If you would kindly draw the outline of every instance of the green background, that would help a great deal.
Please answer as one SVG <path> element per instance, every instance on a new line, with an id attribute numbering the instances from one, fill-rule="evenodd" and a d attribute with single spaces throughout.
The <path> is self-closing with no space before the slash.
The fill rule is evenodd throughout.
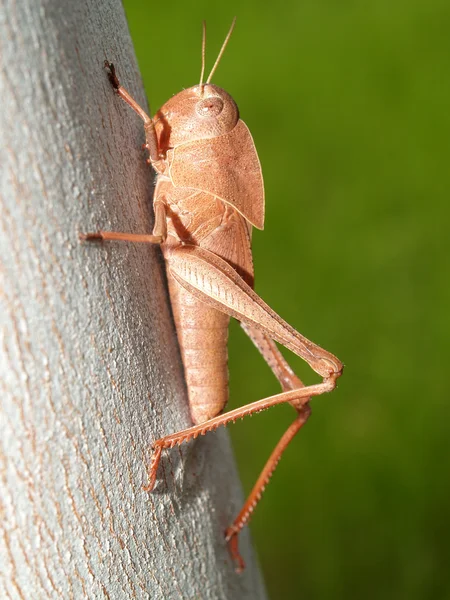
<path id="1" fill-rule="evenodd" d="M 239 17 L 233 37 L 213 82 L 231 92 L 254 138 L 263 167 L 266 190 L 266 229 L 253 235 L 257 290 L 272 307 L 301 332 L 341 358 L 347 366 L 337 392 L 313 400 L 313 417 L 287 450 L 251 521 L 251 530 L 272 599 L 450 599 L 450 510 L 448 346 L 450 338 L 449 228 L 450 138 L 450 5 L 447 0 L 379 0 L 371 2 L 311 0 L 278 3 L 196 2 L 149 3 L 125 0 L 125 7 L 152 111 L 180 89 L 197 84 L 200 70 L 201 20 L 208 22 L 207 62 L 210 68 L 234 15 Z M 272 448 L 294 416 L 291 407 L 278 407 L 230 428 L 245 489 L 249 491 Z M 231 407 L 278 392 L 277 382 L 237 325 L 232 325 L 230 347 Z M 318 378 L 301 360 L 286 353 L 293 367 L 308 384 Z"/>

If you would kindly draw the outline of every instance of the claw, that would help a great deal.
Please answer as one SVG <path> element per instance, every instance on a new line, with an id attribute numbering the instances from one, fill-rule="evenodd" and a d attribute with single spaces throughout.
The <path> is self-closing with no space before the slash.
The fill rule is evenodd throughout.
<path id="1" fill-rule="evenodd" d="M 82 241 L 100 241 L 104 238 L 100 232 L 93 232 L 91 233 L 79 233 L 79 239 Z"/>
<path id="2" fill-rule="evenodd" d="M 114 64 L 109 62 L 110 61 L 106 60 L 104 62 L 104 67 L 108 69 L 109 70 L 108 77 L 112 86 L 114 87 L 114 89 L 118 90 L 120 86 L 120 83 L 116 74 Z"/>
<path id="3" fill-rule="evenodd" d="M 238 547 L 238 536 L 239 530 L 232 526 L 226 530 L 225 534 L 225 538 L 228 543 L 230 553 L 233 560 L 235 564 L 235 569 L 236 573 L 241 573 L 245 568 L 245 563 L 242 557 L 239 552 Z"/>

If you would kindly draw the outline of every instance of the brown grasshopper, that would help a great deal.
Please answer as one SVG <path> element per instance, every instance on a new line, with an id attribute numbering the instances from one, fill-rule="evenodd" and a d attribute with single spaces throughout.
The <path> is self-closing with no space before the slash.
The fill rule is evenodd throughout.
<path id="1" fill-rule="evenodd" d="M 253 290 L 253 266 L 251 248 L 251 228 L 264 229 L 264 188 L 260 164 L 251 134 L 239 115 L 237 105 L 226 91 L 210 83 L 233 30 L 235 19 L 209 76 L 204 83 L 206 29 L 203 23 L 201 83 L 174 95 L 151 119 L 120 84 L 113 65 L 105 61 L 115 92 L 143 119 L 150 164 L 157 173 L 154 197 L 155 224 L 151 235 L 100 231 L 79 236 L 84 240 L 116 240 L 160 244 L 165 259 L 171 301 L 187 384 L 193 426 L 154 441 L 146 492 L 154 488 L 162 450 L 204 434 L 237 419 L 285 402 L 290 403 L 296 411 L 296 417 L 276 446 L 241 511 L 225 534 L 239 572 L 245 567 L 238 550 L 238 534 L 249 519 L 284 450 L 310 416 L 310 398 L 333 390 L 344 367 L 337 358 L 305 338 L 273 311 Z M 222 414 L 228 398 L 227 341 L 230 316 L 237 319 L 256 346 L 281 384 L 283 392 Z M 305 360 L 323 379 L 321 383 L 305 387 L 282 356 L 274 342 L 280 343 Z"/>

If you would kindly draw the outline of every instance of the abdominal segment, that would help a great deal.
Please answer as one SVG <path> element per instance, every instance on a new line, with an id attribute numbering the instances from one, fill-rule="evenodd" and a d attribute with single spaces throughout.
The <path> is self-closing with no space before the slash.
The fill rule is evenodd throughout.
<path id="1" fill-rule="evenodd" d="M 229 317 L 223 313 L 208 307 L 184 289 L 168 274 L 170 295 L 187 384 L 191 415 L 195 425 L 207 421 L 221 412 L 225 406 L 228 399 L 228 388 L 227 345 Z"/>

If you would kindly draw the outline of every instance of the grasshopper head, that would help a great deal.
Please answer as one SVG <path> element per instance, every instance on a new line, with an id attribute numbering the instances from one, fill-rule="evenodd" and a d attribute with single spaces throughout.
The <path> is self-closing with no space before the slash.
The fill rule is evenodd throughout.
<path id="1" fill-rule="evenodd" d="M 154 118 L 155 127 L 161 151 L 165 153 L 169 149 L 184 143 L 200 139 L 214 138 L 229 132 L 234 128 L 239 119 L 238 107 L 230 95 L 222 89 L 212 84 L 202 84 L 182 91 L 167 101 L 156 114 Z"/>
<path id="2" fill-rule="evenodd" d="M 235 23 L 234 19 L 214 65 L 205 84 L 203 80 L 205 65 L 206 41 L 206 25 L 203 21 L 202 56 L 202 67 L 199 85 L 182 91 L 169 100 L 155 115 L 154 120 L 160 151 L 165 154 L 168 150 L 186 142 L 217 137 L 232 131 L 239 119 L 239 112 L 236 104 L 230 95 L 222 89 L 210 83 L 212 77 L 218 65 L 232 33 Z"/>

